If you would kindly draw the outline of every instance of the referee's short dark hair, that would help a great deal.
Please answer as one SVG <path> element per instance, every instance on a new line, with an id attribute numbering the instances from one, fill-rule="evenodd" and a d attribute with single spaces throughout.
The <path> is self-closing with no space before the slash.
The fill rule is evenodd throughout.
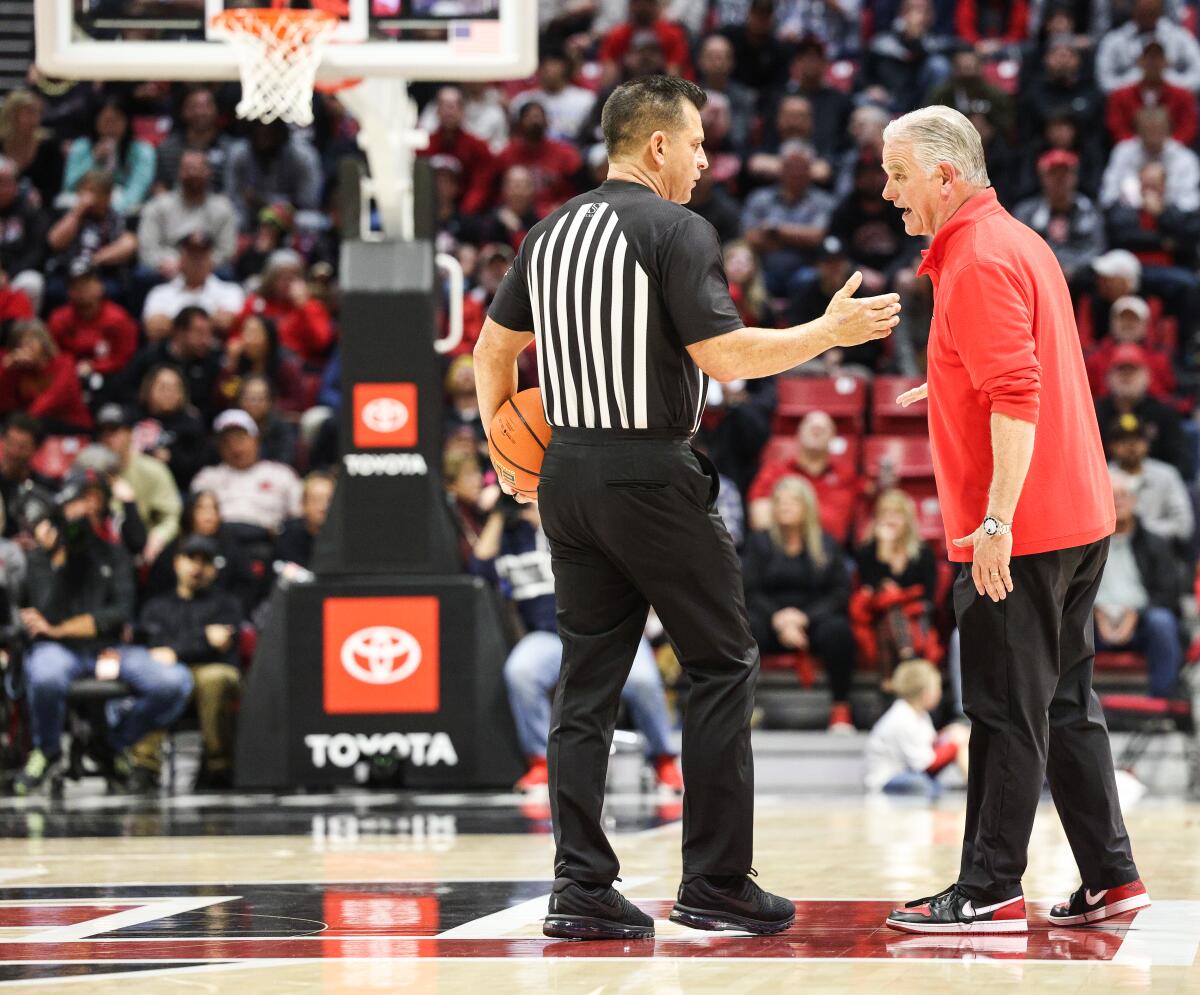
<path id="1" fill-rule="evenodd" d="M 666 75 L 650 75 L 632 80 L 617 87 L 606 100 L 602 112 L 601 123 L 605 144 L 610 158 L 627 154 L 656 130 L 669 131 L 679 128 L 683 122 L 682 101 L 688 101 L 698 109 L 704 108 L 707 98 L 705 92 L 696 84 L 676 76 Z"/>

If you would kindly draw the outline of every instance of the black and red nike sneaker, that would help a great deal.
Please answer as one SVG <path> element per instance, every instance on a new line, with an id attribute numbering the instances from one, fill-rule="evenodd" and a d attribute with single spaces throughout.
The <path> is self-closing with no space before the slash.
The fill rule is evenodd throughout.
<path id="1" fill-rule="evenodd" d="M 977 902 L 966 895 L 955 885 L 936 895 L 908 903 L 902 908 L 894 910 L 886 919 L 885 924 L 895 930 L 913 933 L 967 933 L 978 934 L 1023 933 L 1028 931 L 1024 899 L 1021 894 L 999 901 Z"/>
<path id="2" fill-rule="evenodd" d="M 1082 885 L 1068 901 L 1054 906 L 1049 914 L 1050 921 L 1056 925 L 1065 926 L 1091 925 L 1124 914 L 1151 906 L 1151 902 L 1145 887 L 1140 878 L 1118 887 L 1093 891 Z"/>

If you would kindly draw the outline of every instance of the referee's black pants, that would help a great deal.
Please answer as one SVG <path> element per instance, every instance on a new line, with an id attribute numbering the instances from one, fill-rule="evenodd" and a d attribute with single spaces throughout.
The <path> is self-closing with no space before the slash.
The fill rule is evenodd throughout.
<path id="1" fill-rule="evenodd" d="M 685 438 L 555 428 L 542 470 L 538 504 L 551 549 L 563 656 L 548 745 L 549 786 L 556 846 L 555 876 L 606 884 L 617 877 L 620 866 L 600 824 L 607 768 L 620 695 L 646 622 L 649 605 L 653 605 L 692 683 L 683 723 L 682 769 L 686 787 L 683 817 L 683 867 L 686 874 L 741 875 L 751 870 L 754 778 L 749 726 L 760 659 L 744 604 L 739 558 L 714 505 L 717 487 L 716 471 L 690 448 Z"/>
<path id="2" fill-rule="evenodd" d="M 1002 900 L 1019 892 L 1027 861 L 1027 849 L 1044 778 L 1048 778 L 1052 797 L 1085 885 L 1095 889 L 1112 888 L 1138 878 L 1118 800 L 1108 733 L 1100 703 L 1092 688 L 1094 658 L 1093 607 L 1108 552 L 1108 538 L 1088 545 L 1012 558 L 1010 568 L 1014 590 L 1000 603 L 977 593 L 968 562 L 954 583 L 953 598 L 960 633 L 964 709 L 971 721 L 966 823 L 958 886 L 974 899 Z"/>

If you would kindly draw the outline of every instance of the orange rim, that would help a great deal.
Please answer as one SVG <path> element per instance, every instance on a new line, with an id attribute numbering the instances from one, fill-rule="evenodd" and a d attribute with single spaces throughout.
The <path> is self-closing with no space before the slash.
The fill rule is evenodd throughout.
<path id="1" fill-rule="evenodd" d="M 218 28 L 234 33 L 252 30 L 259 24 L 271 28 L 284 24 L 309 22 L 315 24 L 322 24 L 339 21 L 336 16 L 324 10 L 316 9 L 299 10 L 288 8 L 232 8 L 219 13 L 212 18 L 212 24 Z"/>

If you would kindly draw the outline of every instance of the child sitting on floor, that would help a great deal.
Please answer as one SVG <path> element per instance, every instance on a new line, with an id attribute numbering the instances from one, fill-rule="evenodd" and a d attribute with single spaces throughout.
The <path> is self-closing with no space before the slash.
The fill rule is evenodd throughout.
<path id="1" fill-rule="evenodd" d="M 966 776 L 968 728 L 960 724 L 950 724 L 938 734 L 928 713 L 941 701 L 942 686 L 940 673 L 929 661 L 917 659 L 901 663 L 892 674 L 892 687 L 897 699 L 878 721 L 870 733 L 866 751 L 866 788 L 871 791 L 893 794 L 914 794 L 935 797 L 942 791 L 937 776 L 955 761 Z"/>

